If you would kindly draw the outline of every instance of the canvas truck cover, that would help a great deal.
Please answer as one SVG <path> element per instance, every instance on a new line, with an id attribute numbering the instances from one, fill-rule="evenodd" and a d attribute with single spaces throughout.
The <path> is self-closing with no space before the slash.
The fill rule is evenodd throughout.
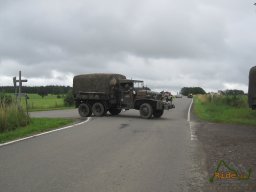
<path id="1" fill-rule="evenodd" d="M 248 96 L 248 102 L 250 107 L 253 107 L 251 106 L 256 105 L 256 66 L 255 66 L 251 68 L 249 74 L 249 81 Z"/>
<path id="2" fill-rule="evenodd" d="M 73 80 L 73 92 L 75 95 L 79 93 L 80 92 L 103 92 L 107 94 L 110 94 L 111 89 L 117 84 L 118 80 L 122 79 L 126 79 L 127 78 L 123 75 L 119 74 L 108 74 L 100 73 L 96 73 L 94 74 L 87 74 L 75 76 Z"/>

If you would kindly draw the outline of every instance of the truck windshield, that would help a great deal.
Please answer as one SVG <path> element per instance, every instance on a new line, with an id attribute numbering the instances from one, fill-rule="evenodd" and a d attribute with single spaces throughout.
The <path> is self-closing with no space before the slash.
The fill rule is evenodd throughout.
<path id="1" fill-rule="evenodd" d="M 134 88 L 137 89 L 143 89 L 144 87 L 144 82 L 142 81 L 134 81 Z"/>

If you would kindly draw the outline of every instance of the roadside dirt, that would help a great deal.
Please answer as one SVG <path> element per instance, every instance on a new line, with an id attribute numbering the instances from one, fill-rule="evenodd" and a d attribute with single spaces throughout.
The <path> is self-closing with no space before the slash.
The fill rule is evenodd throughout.
<path id="1" fill-rule="evenodd" d="M 197 137 L 197 141 L 202 147 L 205 154 L 205 162 L 208 175 L 208 181 L 206 181 L 202 191 L 215 191 L 227 192 L 225 191 L 239 192 L 243 191 L 254 192 L 256 191 L 256 127 L 250 126 L 235 125 L 225 124 L 211 123 L 199 121 L 193 114 L 192 116 L 193 128 Z M 239 179 L 233 175 L 233 178 L 230 178 L 230 174 L 235 172 L 231 170 L 236 170 L 239 176 L 244 176 L 244 179 Z M 209 182 L 210 178 L 213 178 L 213 182 Z M 218 165 L 220 164 L 218 172 L 217 169 Z M 251 174 L 249 174 L 251 168 Z"/>

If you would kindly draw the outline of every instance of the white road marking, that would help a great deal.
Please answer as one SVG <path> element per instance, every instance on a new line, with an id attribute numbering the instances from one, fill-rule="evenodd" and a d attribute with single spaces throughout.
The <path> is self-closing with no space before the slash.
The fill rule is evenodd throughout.
<path id="1" fill-rule="evenodd" d="M 190 132 L 190 136 L 191 140 L 197 140 L 197 136 L 195 135 L 195 131 L 192 127 L 192 122 L 190 121 L 190 117 L 191 109 L 193 102 L 193 98 L 192 100 L 188 110 L 187 120 L 189 123 Z"/>
<path id="2" fill-rule="evenodd" d="M 190 104 L 187 117 L 187 121 L 191 122 L 190 121 L 190 113 L 193 102 L 193 100 L 192 98 L 191 104 Z"/>
<path id="3" fill-rule="evenodd" d="M 197 140 L 197 135 L 196 137 L 195 131 L 192 127 L 192 122 L 189 122 L 190 132 L 190 136 L 191 140 Z"/>
<path id="4" fill-rule="evenodd" d="M 76 124 L 64 127 L 57 129 L 56 129 L 49 131 L 37 134 L 30 136 L 15 140 L 8 142 L 7 142 L 0 144 L 0 147 L 12 144 L 18 142 L 26 140 L 37 137 L 48 134 L 55 132 L 61 131 L 67 129 L 77 126 L 81 125 L 88 122 L 91 118 L 90 116 L 87 120 Z"/>

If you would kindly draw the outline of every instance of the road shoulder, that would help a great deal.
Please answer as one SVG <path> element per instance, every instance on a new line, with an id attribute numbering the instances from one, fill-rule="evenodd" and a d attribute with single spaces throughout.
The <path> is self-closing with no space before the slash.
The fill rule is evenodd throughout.
<path id="1" fill-rule="evenodd" d="M 191 125 L 197 137 L 198 143 L 202 146 L 205 156 L 206 166 L 206 170 L 208 174 L 208 180 L 213 176 L 220 161 L 223 161 L 227 164 L 233 167 L 240 173 L 247 174 L 249 169 L 252 169 L 252 173 L 249 179 L 247 180 L 230 179 L 214 180 L 214 182 L 207 181 L 204 187 L 204 191 L 256 191 L 256 180 L 255 176 L 256 170 L 256 127 L 252 126 L 235 125 L 215 123 L 204 122 L 199 120 L 198 119 L 193 112 L 193 108 L 192 107 L 191 121 Z"/>

